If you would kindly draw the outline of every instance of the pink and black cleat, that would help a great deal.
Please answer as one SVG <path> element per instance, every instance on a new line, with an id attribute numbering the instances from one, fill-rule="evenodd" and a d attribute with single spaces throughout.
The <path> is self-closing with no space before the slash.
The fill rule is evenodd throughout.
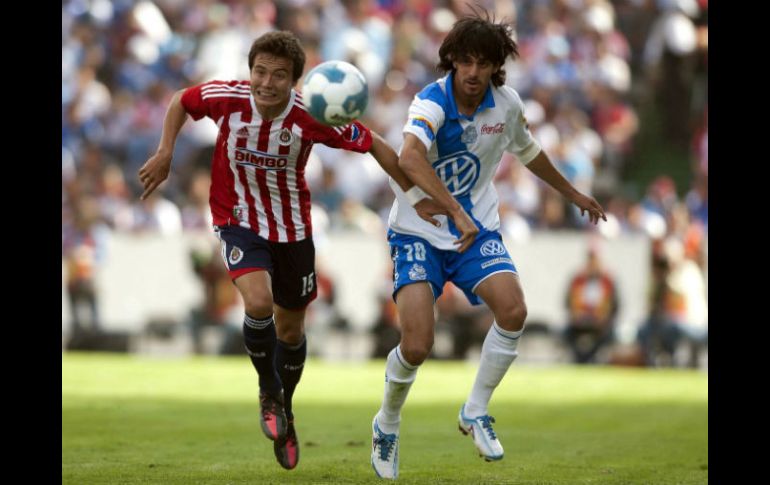
<path id="1" fill-rule="evenodd" d="M 274 441 L 283 439 L 286 435 L 287 431 L 287 419 L 284 408 L 283 390 L 276 394 L 260 391 L 260 423 L 263 431 L 267 438 Z"/>
<path id="2" fill-rule="evenodd" d="M 292 470 L 297 466 L 299 459 L 299 442 L 296 433 L 293 420 L 288 421 L 287 431 L 285 437 L 274 442 L 274 453 L 280 465 L 287 470 Z"/>

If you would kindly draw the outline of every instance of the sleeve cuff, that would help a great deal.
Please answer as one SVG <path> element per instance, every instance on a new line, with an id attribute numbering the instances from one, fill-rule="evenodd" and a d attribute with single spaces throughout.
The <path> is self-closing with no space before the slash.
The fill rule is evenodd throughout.
<path id="1" fill-rule="evenodd" d="M 409 133 L 415 136 L 423 143 L 426 148 L 426 150 L 430 150 L 433 143 L 433 139 L 429 138 L 424 129 L 420 127 L 414 126 L 408 126 L 404 128 L 403 133 Z"/>
<path id="2" fill-rule="evenodd" d="M 541 151 L 541 146 L 534 140 L 528 147 L 521 151 L 516 154 L 521 163 L 525 165 L 529 164 Z"/>

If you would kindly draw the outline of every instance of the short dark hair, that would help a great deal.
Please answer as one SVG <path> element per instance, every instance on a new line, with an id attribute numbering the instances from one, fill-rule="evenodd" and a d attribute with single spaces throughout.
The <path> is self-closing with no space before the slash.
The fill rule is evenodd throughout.
<path id="1" fill-rule="evenodd" d="M 261 53 L 266 53 L 278 57 L 289 59 L 292 63 L 292 77 L 295 84 L 302 75 L 304 68 L 306 57 L 299 40 L 291 31 L 275 31 L 263 35 L 256 39 L 251 46 L 248 58 L 248 63 L 250 72 L 253 67 L 256 56 Z"/>
<path id="2" fill-rule="evenodd" d="M 465 17 L 457 21 L 440 46 L 438 69 L 448 72 L 453 70 L 453 61 L 457 61 L 468 56 L 481 57 L 495 65 L 502 66 L 509 55 L 515 60 L 518 56 L 518 47 L 512 36 L 514 27 L 504 19 L 497 23 L 486 14 L 484 19 L 474 11 L 474 15 Z M 492 85 L 499 87 L 505 83 L 505 71 L 501 68 L 491 76 Z"/>

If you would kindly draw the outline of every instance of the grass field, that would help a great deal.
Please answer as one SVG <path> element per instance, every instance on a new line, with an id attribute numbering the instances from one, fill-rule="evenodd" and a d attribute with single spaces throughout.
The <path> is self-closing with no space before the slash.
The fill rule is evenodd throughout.
<path id="1" fill-rule="evenodd" d="M 256 377 L 246 357 L 163 359 L 124 355 L 63 353 L 62 357 L 62 484 L 155 483 L 159 484 L 380 483 L 370 467 L 371 418 L 378 408 L 383 386 L 384 361 L 358 364 L 309 361 L 294 400 L 301 446 L 300 467 L 286 472 L 274 460 L 271 443 L 263 437 L 259 428 Z M 488 464 L 478 457 L 470 439 L 457 432 L 456 415 L 472 383 L 475 367 L 471 364 L 428 361 L 421 369 L 402 415 L 401 472 L 399 484 L 708 484 L 708 375 L 702 372 L 584 367 L 529 367 L 515 364 L 495 393 L 489 412 L 497 419 L 496 429 L 505 449 L 505 460 Z"/>

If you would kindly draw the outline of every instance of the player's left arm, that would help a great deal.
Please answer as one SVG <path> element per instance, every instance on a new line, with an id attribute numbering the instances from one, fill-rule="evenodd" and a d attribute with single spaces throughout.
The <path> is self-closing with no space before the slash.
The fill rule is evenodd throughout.
<path id="1" fill-rule="evenodd" d="M 398 165 L 399 156 L 395 151 L 381 136 L 372 130 L 371 132 L 372 142 L 369 152 L 383 169 L 399 186 L 405 193 L 415 185 Z M 441 223 L 432 216 L 439 215 L 447 215 L 447 211 L 432 199 L 426 197 L 415 204 L 414 207 L 420 217 L 430 223 L 438 227 Z"/>
<path id="2" fill-rule="evenodd" d="M 553 165 L 544 151 L 540 150 L 540 152 L 525 166 L 537 176 L 548 184 L 581 209 L 581 216 L 587 211 L 591 222 L 597 224 L 600 218 L 607 222 L 604 210 L 598 202 L 593 198 L 579 192 Z"/>
<path id="3" fill-rule="evenodd" d="M 369 152 L 388 175 L 393 178 L 402 190 L 406 191 L 414 185 L 408 178 L 404 172 L 398 167 L 398 156 L 394 149 L 377 133 L 371 130 L 372 142 Z"/>

